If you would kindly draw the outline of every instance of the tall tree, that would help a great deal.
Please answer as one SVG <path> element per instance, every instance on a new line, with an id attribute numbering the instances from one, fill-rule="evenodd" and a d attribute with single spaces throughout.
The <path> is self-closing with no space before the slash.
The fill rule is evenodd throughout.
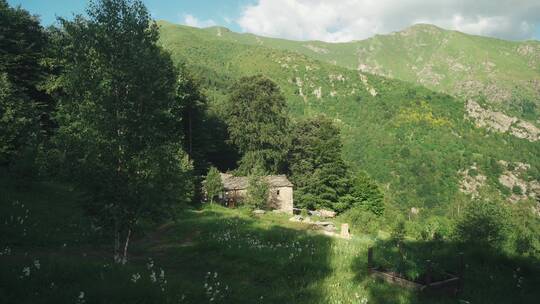
<path id="1" fill-rule="evenodd" d="M 206 117 L 207 105 L 206 97 L 200 90 L 198 85 L 192 76 L 184 65 L 180 65 L 177 86 L 177 93 L 176 97 L 182 108 L 182 117 L 185 149 L 191 158 L 195 159 L 200 163 L 205 162 L 205 145 L 208 140 L 204 140 L 208 137 L 209 132 L 204 129 Z M 200 167 L 206 167 L 202 163 Z"/>
<path id="2" fill-rule="evenodd" d="M 41 84 L 47 72 L 42 63 L 47 45 L 47 35 L 40 25 L 39 20 L 27 11 L 20 8 L 10 8 L 5 0 L 0 0 L 0 118 L 0 128 L 2 132 L 0 136 L 0 164 L 9 163 L 11 159 L 20 157 L 21 150 L 34 143 L 39 134 L 39 126 L 40 116 L 44 115 L 43 110 L 45 103 L 51 101 L 41 88 Z"/>
<path id="3" fill-rule="evenodd" d="M 182 148 L 182 108 L 176 99 L 177 73 L 168 54 L 157 45 L 159 34 L 157 25 L 152 20 L 141 0 L 100 0 L 91 3 L 87 12 L 89 19 L 78 16 L 72 21 L 61 20 L 64 36 L 64 70 L 58 82 L 63 91 L 59 101 L 57 119 L 60 127 L 56 139 L 74 178 L 90 195 L 89 211 L 113 230 L 115 243 L 114 250 L 116 259 L 120 257 L 120 239 L 124 241 L 123 260 L 126 260 L 130 236 L 138 220 L 143 217 L 155 218 L 170 215 L 175 205 L 189 201 L 193 191 L 191 175 L 191 166 Z"/>
<path id="4" fill-rule="evenodd" d="M 241 78 L 233 87 L 229 99 L 225 106 L 225 113 L 231 140 L 239 149 L 243 156 L 240 162 L 239 171 L 245 174 L 257 166 L 270 173 L 278 173 L 284 169 L 286 153 L 289 143 L 289 121 L 285 99 L 281 93 L 279 88 L 272 80 L 260 75 L 254 76 Z"/>
<path id="5" fill-rule="evenodd" d="M 228 142 L 227 126 L 219 114 L 214 112 L 215 108 L 211 108 L 207 100 L 206 96 L 201 89 L 199 81 L 195 79 L 183 63 L 179 64 L 179 73 L 177 85 L 177 93 L 176 98 L 182 108 L 182 117 L 184 140 L 184 148 L 193 162 L 194 168 L 194 175 L 196 184 L 200 184 L 211 165 L 216 166 L 224 171 L 234 168 L 238 157 L 233 145 Z M 193 202 L 197 204 L 201 201 L 202 197 L 201 188 L 197 186 Z"/>
<path id="6" fill-rule="evenodd" d="M 340 197 L 349 193 L 351 187 L 348 169 L 342 158 L 342 145 L 339 130 L 330 119 L 320 116 L 298 122 L 293 129 L 291 148 L 289 154 L 289 168 L 292 180 L 297 190 L 296 195 L 299 206 L 310 208 L 326 208 L 335 209 Z"/>

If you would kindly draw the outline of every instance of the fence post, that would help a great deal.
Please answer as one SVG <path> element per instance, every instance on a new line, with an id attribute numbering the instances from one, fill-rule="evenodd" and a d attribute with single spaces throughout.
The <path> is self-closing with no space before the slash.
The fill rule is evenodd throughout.
<path id="1" fill-rule="evenodd" d="M 426 285 L 428 285 L 429 286 L 432 282 L 432 265 L 431 260 L 427 260 L 426 274 L 425 281 Z"/>
<path id="2" fill-rule="evenodd" d="M 463 290 L 464 278 L 465 267 L 464 258 L 464 254 L 465 253 L 461 252 L 459 254 L 459 282 L 458 291 L 462 292 L 461 291 Z"/>
<path id="3" fill-rule="evenodd" d="M 373 247 L 369 247 L 368 250 L 368 262 L 367 260 L 368 273 L 370 274 L 373 267 Z"/>

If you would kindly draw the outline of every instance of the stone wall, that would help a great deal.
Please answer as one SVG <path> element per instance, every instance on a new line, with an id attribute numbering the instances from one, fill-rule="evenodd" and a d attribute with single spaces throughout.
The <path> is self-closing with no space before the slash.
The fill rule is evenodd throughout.
<path id="1" fill-rule="evenodd" d="M 270 189 L 269 198 L 269 204 L 270 208 L 282 211 L 288 213 L 293 214 L 293 187 L 277 187 Z"/>

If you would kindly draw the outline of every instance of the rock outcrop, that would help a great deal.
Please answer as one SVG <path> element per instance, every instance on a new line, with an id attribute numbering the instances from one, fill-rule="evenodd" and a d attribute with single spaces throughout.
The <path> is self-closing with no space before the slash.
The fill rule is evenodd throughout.
<path id="1" fill-rule="evenodd" d="M 493 131 L 504 133 L 508 132 L 514 136 L 531 141 L 532 142 L 540 140 L 540 129 L 533 124 L 505 114 L 501 112 L 489 110 L 484 108 L 479 104 L 473 100 L 469 100 L 466 105 L 467 116 L 473 119 L 477 127 L 484 127 Z"/>

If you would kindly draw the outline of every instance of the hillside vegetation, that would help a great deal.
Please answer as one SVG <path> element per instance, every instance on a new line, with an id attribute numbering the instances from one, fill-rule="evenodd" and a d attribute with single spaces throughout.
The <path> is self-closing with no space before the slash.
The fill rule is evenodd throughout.
<path id="1" fill-rule="evenodd" d="M 355 168 L 366 171 L 386 188 L 388 199 L 401 208 L 426 207 L 445 213 L 454 213 L 468 197 L 476 197 L 482 194 L 511 198 L 513 187 L 500 182 L 501 176 L 513 176 L 516 183 L 523 187 L 521 196 L 512 196 L 514 200 L 537 197 L 540 165 L 539 142 L 519 138 L 508 133 L 493 132 L 486 128 L 476 128 L 474 119 L 468 118 L 464 99 L 433 91 L 410 83 L 378 76 L 365 72 L 347 68 L 347 64 L 330 64 L 301 53 L 293 46 L 301 43 L 232 33 L 222 28 L 200 29 L 160 22 L 161 44 L 172 53 L 174 61 L 186 64 L 193 70 L 204 86 L 214 111 L 219 112 L 227 89 L 235 80 L 243 76 L 263 73 L 278 83 L 286 98 L 293 117 L 297 119 L 323 114 L 331 118 L 341 128 L 344 144 L 344 157 Z M 524 170 L 513 170 L 520 163 L 526 164 Z M 331 44 L 344 52 L 346 45 Z M 329 61 L 321 53 L 317 58 Z M 425 27 L 414 27 L 419 30 Z"/>
<path id="2" fill-rule="evenodd" d="M 220 27 L 212 27 L 199 31 L 198 35 L 213 37 L 219 41 L 261 46 L 276 49 L 294 51 L 319 60 L 349 69 L 362 71 L 419 84 L 436 91 L 443 92 L 462 97 L 481 99 L 495 109 L 501 109 L 521 118 L 535 121 L 538 117 L 540 89 L 540 42 L 536 41 L 515 42 L 479 36 L 470 35 L 455 31 L 445 30 L 429 24 L 417 24 L 401 31 L 385 35 L 377 35 L 369 39 L 344 43 L 327 43 L 320 41 L 295 41 L 263 37 L 250 34 L 239 34 Z"/>

